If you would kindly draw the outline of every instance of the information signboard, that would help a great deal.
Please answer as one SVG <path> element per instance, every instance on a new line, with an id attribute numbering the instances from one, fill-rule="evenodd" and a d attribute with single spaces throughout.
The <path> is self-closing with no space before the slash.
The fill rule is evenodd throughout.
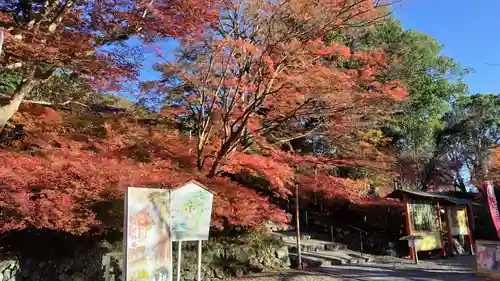
<path id="1" fill-rule="evenodd" d="M 496 279 L 500 279 L 500 242 L 494 241 L 476 240 L 476 275 Z"/>
<path id="2" fill-rule="evenodd" d="M 172 241 L 191 241 L 208 240 L 211 217 L 213 194 L 200 184 L 194 181 L 192 181 L 179 188 L 175 189 L 171 191 L 172 213 Z"/>

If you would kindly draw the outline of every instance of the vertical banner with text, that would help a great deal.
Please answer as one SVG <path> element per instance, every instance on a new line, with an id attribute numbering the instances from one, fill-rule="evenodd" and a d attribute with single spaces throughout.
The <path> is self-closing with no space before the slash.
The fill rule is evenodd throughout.
<path id="1" fill-rule="evenodd" d="M 486 181 L 486 190 L 489 207 L 493 222 L 499 238 L 500 238 L 500 213 L 499 213 L 497 201 L 493 185 L 491 181 Z"/>
<path id="2" fill-rule="evenodd" d="M 125 281 L 172 281 L 172 260 L 171 237 L 170 198 L 170 194 L 169 190 L 159 189 L 129 187 L 127 192 L 126 207 L 126 224 L 125 229 L 126 233 L 125 240 L 126 249 L 125 258 Z"/>

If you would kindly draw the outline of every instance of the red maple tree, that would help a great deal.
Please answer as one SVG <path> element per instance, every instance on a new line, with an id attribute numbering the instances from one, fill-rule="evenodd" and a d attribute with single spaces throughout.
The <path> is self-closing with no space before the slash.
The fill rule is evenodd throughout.
<path id="1" fill-rule="evenodd" d="M 321 38 L 328 32 L 376 20 L 379 15 L 372 1 L 313 1 L 286 1 L 282 3 L 248 2 L 235 3 L 227 8 L 216 29 L 212 29 L 203 40 L 197 42 L 187 41 L 182 48 L 183 54 L 176 64 L 166 63 L 157 67 L 165 76 L 159 81 L 146 83 L 145 90 L 155 96 L 162 92 L 167 97 L 163 112 L 175 118 L 189 119 L 194 122 L 196 138 L 197 167 L 201 171 L 208 165 L 208 176 L 215 178 L 231 153 L 249 144 L 249 139 L 263 136 L 279 126 L 294 120 L 298 123 L 315 118 L 321 120 L 316 126 L 295 132 L 291 139 L 319 133 L 339 138 L 352 128 L 361 128 L 357 125 L 361 117 L 366 117 L 368 112 L 379 112 L 392 101 L 405 98 L 405 86 L 398 81 L 380 83 L 377 78 L 377 72 L 385 68 L 385 55 L 377 50 L 354 52 L 348 48 L 334 43 L 327 47 Z M 342 70 L 335 64 L 344 60 L 356 61 L 361 67 L 354 69 Z"/>
<path id="2" fill-rule="evenodd" d="M 184 148 L 183 142 L 187 141 L 174 132 L 167 132 L 162 128 L 149 127 L 121 117 L 104 119 L 87 116 L 76 115 L 70 112 L 59 112 L 47 107 L 32 106 L 21 108 L 21 112 L 13 118 L 16 124 L 24 124 L 25 138 L 2 144 L 0 151 L 0 185 L 1 231 L 17 230 L 28 228 L 44 228 L 76 233 L 81 233 L 94 230 L 120 229 L 123 221 L 119 214 L 123 212 L 123 194 L 127 186 L 144 186 L 164 188 L 173 188 L 181 185 L 192 179 L 197 180 L 209 187 L 218 195 L 214 197 L 213 217 L 213 225 L 221 228 L 226 222 L 235 227 L 260 227 L 266 220 L 285 222 L 289 219 L 284 211 L 270 204 L 268 198 L 251 189 L 225 178 L 208 179 L 194 168 L 195 159 Z M 114 202 L 111 209 L 98 207 L 107 202 Z"/>
<path id="3" fill-rule="evenodd" d="M 7 0 L 0 3 L 0 25 L 4 33 L 3 53 L 0 62 L 0 68 L 14 68 L 23 74 L 23 81 L 7 102 L 0 107 L 0 132 L 16 111 L 26 95 L 33 89 L 53 76 L 65 72 L 80 76 L 95 87 L 115 90 L 120 88 L 124 80 L 129 82 L 137 76 L 140 63 L 138 56 L 141 50 L 121 44 L 134 35 L 148 42 L 174 36 L 194 36 L 198 30 L 202 30 L 201 25 L 208 24 L 217 17 L 218 2 L 210 0 L 203 1 L 120 1 L 114 0 L 92 1 L 69 0 L 59 1 L 31 1 Z"/>
<path id="4" fill-rule="evenodd" d="M 220 176 L 221 170 L 231 174 L 247 173 L 265 178 L 274 196 L 287 197 L 295 183 L 302 187 L 305 197 L 319 191 L 329 198 L 342 197 L 357 199 L 363 196 L 363 181 L 345 179 L 330 174 L 331 168 L 346 164 L 369 164 L 384 169 L 381 145 L 372 140 L 365 140 L 359 134 L 375 126 L 373 117 L 379 116 L 396 101 L 406 96 L 405 86 L 398 81 L 380 82 L 377 72 L 385 68 L 385 55 L 377 50 L 355 51 L 335 43 L 327 46 L 321 38 L 329 31 L 366 24 L 378 20 L 379 14 L 371 1 L 286 1 L 282 4 L 254 2 L 225 3 L 221 19 L 214 26 L 202 22 L 216 18 L 214 10 L 220 7 L 218 2 L 201 1 L 198 7 L 191 1 L 142 3 L 120 7 L 124 1 L 107 0 L 83 10 L 85 1 L 69 7 L 63 1 L 49 13 L 65 12 L 60 23 L 44 20 L 32 23 L 29 16 L 25 19 L 19 43 L 11 29 L 6 37 L 6 63 L 15 62 L 16 54 L 29 70 L 26 81 L 9 102 L 17 107 L 30 87 L 58 72 L 53 70 L 67 68 L 86 75 L 89 81 L 110 86 L 124 77 L 131 79 L 136 75 L 135 63 L 117 58 L 118 51 L 104 52 L 99 47 L 139 34 L 146 40 L 167 36 L 183 36 L 183 55 L 177 63 L 157 66 L 165 74 L 162 80 L 147 85 L 145 89 L 156 97 L 164 95 L 168 98 L 160 115 L 172 116 L 187 123 L 193 119 L 195 136 L 193 143 L 175 129 L 145 125 L 121 116 L 106 118 L 92 118 L 36 107 L 13 118 L 17 124 L 24 124 L 25 137 L 0 149 L 0 202 L 3 231 L 30 227 L 55 229 L 76 233 L 82 233 L 102 224 L 103 211 L 94 210 L 98 203 L 121 200 L 125 186 L 175 187 L 193 178 L 215 190 L 214 225 L 220 227 L 225 223 L 240 227 L 256 227 L 268 220 L 285 222 L 288 218 L 284 211 L 270 203 L 270 198 L 245 185 Z M 303 156 L 293 151 L 284 151 L 276 144 L 313 135 L 321 135 L 347 152 L 343 159 L 314 156 Z M 271 142 L 269 136 L 283 126 L 287 134 Z M 297 171 L 308 170 L 318 164 L 323 164 L 317 175 Z M 337 66 L 342 61 L 356 62 L 356 67 L 347 69 Z M 247 148 L 251 145 L 260 147 L 261 153 L 248 154 Z M 64 38 L 72 38 L 82 44 L 69 52 L 72 43 Z M 204 34 L 182 32 L 196 30 L 204 23 Z M 41 61 L 49 64 L 49 73 L 38 65 Z M 48 35 L 55 38 L 47 44 L 41 44 Z M 38 42 L 40 49 L 35 51 L 31 42 Z M 311 127 L 302 124 L 317 120 Z M 106 81 L 99 80 L 104 70 Z M 202 40 L 192 40 L 194 36 L 202 36 Z M 179 13 L 188 6 L 194 9 Z M 50 42 L 66 43 L 57 46 Z M 36 52 L 43 52 L 39 60 Z M 360 147 L 360 139 L 367 144 Z M 35 38 L 29 42 L 22 38 Z"/>

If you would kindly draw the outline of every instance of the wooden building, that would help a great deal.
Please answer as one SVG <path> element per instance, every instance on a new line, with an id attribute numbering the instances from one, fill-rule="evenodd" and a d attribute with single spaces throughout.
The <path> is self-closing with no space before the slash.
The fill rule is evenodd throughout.
<path id="1" fill-rule="evenodd" d="M 386 198 L 392 198 L 401 200 L 405 206 L 406 228 L 406 235 L 412 237 L 418 237 L 415 246 L 415 250 L 410 247 L 410 255 L 412 259 L 416 260 L 416 255 L 415 251 L 420 252 L 441 249 L 443 256 L 450 256 L 453 252 L 454 242 L 448 242 L 448 249 L 445 248 L 445 236 L 449 241 L 458 236 L 460 241 L 466 240 L 467 248 L 472 254 L 474 251 L 474 246 L 470 221 L 473 201 L 468 199 L 464 199 L 433 193 L 417 191 L 402 190 L 398 189 L 387 195 Z"/>

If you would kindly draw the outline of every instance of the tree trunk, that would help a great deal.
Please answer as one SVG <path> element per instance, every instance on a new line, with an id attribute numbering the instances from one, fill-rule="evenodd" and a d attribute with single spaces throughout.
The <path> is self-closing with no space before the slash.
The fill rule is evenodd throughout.
<path id="1" fill-rule="evenodd" d="M 37 85 L 37 81 L 34 77 L 30 77 L 25 81 L 23 83 L 20 87 L 12 96 L 8 103 L 0 107 L 0 133 L 2 132 L 5 126 L 14 114 L 18 111 L 19 107 L 26 95 L 30 93 L 32 89 Z"/>
<path id="2" fill-rule="evenodd" d="M 210 178 L 212 178 L 216 176 L 219 170 L 220 165 L 223 158 L 225 153 L 224 154 L 220 153 L 219 153 L 215 159 L 207 176 Z"/>
<path id="3" fill-rule="evenodd" d="M 227 156 L 230 151 L 231 145 L 234 141 L 234 140 L 235 139 L 231 138 L 227 142 L 222 145 L 213 163 L 207 176 L 210 178 L 212 178 L 216 176 L 219 170 L 222 160 Z"/>

